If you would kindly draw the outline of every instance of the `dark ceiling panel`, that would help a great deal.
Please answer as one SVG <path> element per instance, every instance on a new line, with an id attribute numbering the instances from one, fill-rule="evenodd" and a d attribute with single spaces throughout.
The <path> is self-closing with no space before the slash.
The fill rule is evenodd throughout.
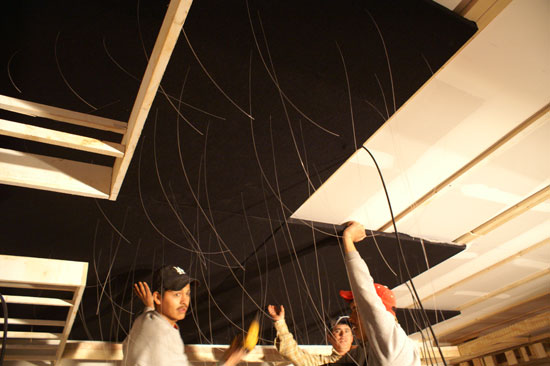
<path id="1" fill-rule="evenodd" d="M 130 324 L 128 311 L 137 311 L 139 306 L 131 301 L 130 282 L 147 277 L 160 263 L 178 263 L 203 282 L 194 294 L 193 318 L 185 320 L 182 332 L 187 343 L 224 343 L 266 303 L 284 303 L 301 343 L 317 343 L 323 340 L 319 318 L 347 311 L 336 291 L 348 287 L 341 254 L 335 238 L 284 220 L 355 150 L 354 141 L 363 142 L 401 105 L 475 32 L 475 26 L 426 1 L 211 1 L 195 0 L 184 29 L 209 76 L 202 70 L 182 34 L 161 84 L 170 98 L 158 93 L 117 202 L 111 202 L 0 185 L 2 253 L 86 261 L 91 263 L 81 317 L 77 318 L 71 338 L 122 340 Z M 166 2 L 148 1 L 31 1 L 3 3 L 0 18 L 2 40 L 0 94 L 127 121 L 145 66 L 166 9 Z M 1 137 L 0 147 L 110 164 L 95 156 Z M 389 272 L 373 242 L 360 248 L 376 280 L 392 287 L 403 281 Z M 404 245 L 407 262 L 415 274 L 424 270 L 426 261 L 417 240 Z M 391 266 L 399 273 L 402 267 L 393 238 L 381 236 L 377 242 Z M 434 244 L 426 253 L 431 266 L 461 250 L 457 247 Z M 266 344 L 274 338 L 269 322 L 264 317 Z M 176 113 L 167 98 L 175 104 L 194 129 Z M 212 84 L 211 77 L 230 98 L 231 102 Z M 0 118 L 13 118 L 13 114 L 0 111 Z M 100 137 L 116 141 L 117 135 L 107 134 Z M 251 121 L 235 104 L 254 117 Z M 348 76 L 352 107 L 348 95 L 346 72 Z M 76 126 L 74 133 L 89 133 Z M 42 120 L 32 122 L 56 127 Z"/>

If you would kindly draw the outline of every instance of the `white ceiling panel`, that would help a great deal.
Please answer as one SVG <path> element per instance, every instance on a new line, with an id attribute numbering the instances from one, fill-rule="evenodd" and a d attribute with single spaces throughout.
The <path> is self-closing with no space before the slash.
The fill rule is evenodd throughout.
<path id="1" fill-rule="evenodd" d="M 550 50 L 550 33 L 547 19 L 550 3 L 543 0 L 535 0 L 527 2 L 514 1 L 487 27 L 474 38 L 378 131 L 365 143 L 376 157 L 385 162 L 381 168 L 387 183 L 394 212 L 398 213 L 464 166 L 491 145 L 550 101 L 550 74 L 549 70 Z M 349 160 L 293 214 L 293 218 L 338 224 L 354 218 L 370 228 L 376 229 L 390 220 L 381 185 L 376 175 L 362 172 L 372 169 L 369 154 L 359 151 Z M 346 165 L 364 161 L 351 168 Z M 346 179 L 337 179 L 340 174 L 344 174 Z"/>
<path id="2" fill-rule="evenodd" d="M 378 161 L 387 186 L 399 232 L 432 240 L 451 242 L 461 237 L 469 239 L 466 250 L 413 278 L 425 309 L 460 309 L 462 314 L 435 326 L 436 332 L 449 334 L 457 329 L 474 326 L 479 320 L 519 306 L 550 291 L 550 152 L 550 0 L 513 0 L 382 126 L 365 144 Z M 383 188 L 371 158 L 365 150 L 359 149 L 291 216 L 296 219 L 336 224 L 351 220 L 359 221 L 369 229 L 393 231 Z M 394 287 L 398 307 L 413 307 L 413 302 L 406 286 Z"/>
<path id="3" fill-rule="evenodd" d="M 398 223 L 398 230 L 413 236 L 427 237 L 429 239 L 449 242 L 477 227 L 481 223 L 486 222 L 497 214 L 521 201 L 542 188 L 550 184 L 550 163 L 545 163 L 542 157 L 550 156 L 550 114 L 546 114 L 543 118 L 519 135 L 512 139 L 458 179 L 447 189 L 438 195 L 428 204 L 412 212 Z M 544 209 L 547 204 L 538 209 Z"/>
<path id="4" fill-rule="evenodd" d="M 534 253 L 540 253 L 540 250 L 550 252 L 550 218 L 546 215 L 529 211 L 480 238 L 469 246 L 466 250 L 445 261 L 414 278 L 414 282 L 421 299 L 431 305 L 425 305 L 429 307 L 444 302 L 447 295 L 444 290 L 451 287 L 456 288 L 457 284 L 485 269 L 516 255 L 521 252 Z M 413 305 L 412 300 L 406 285 L 401 285 L 393 289 L 398 307 L 408 307 Z M 460 306 L 461 302 L 453 304 L 454 307 Z M 541 260 L 545 261 L 546 256 L 541 256 Z M 434 301 L 432 294 L 437 294 Z M 545 219 L 541 220 L 542 215 Z M 528 256 L 524 258 L 532 258 Z"/>
<path id="5" fill-rule="evenodd" d="M 510 308 L 527 299 L 531 299 L 550 292 L 550 273 L 524 285 L 506 292 L 507 297 L 497 296 L 487 299 L 487 300 L 462 310 L 460 315 L 454 317 L 439 323 L 432 326 L 438 336 L 451 332 L 455 329 L 459 329 L 467 325 L 478 322 L 482 319 L 498 313 L 502 311 Z M 416 333 L 410 337 L 420 341 L 421 337 L 419 333 Z M 425 308 L 432 308 L 433 303 L 425 302 Z M 442 307 L 436 306 L 437 310 Z"/>

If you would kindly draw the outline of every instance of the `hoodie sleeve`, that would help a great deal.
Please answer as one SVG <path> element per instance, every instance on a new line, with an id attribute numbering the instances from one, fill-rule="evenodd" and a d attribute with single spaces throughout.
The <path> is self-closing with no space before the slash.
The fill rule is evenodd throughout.
<path id="1" fill-rule="evenodd" d="M 319 366 L 338 361 L 342 356 L 337 353 L 333 350 L 332 354 L 330 355 L 311 354 L 299 348 L 297 343 L 284 320 L 279 320 L 274 323 L 274 325 L 277 331 L 277 338 L 275 342 L 275 345 L 280 354 L 290 361 L 296 366 Z"/>

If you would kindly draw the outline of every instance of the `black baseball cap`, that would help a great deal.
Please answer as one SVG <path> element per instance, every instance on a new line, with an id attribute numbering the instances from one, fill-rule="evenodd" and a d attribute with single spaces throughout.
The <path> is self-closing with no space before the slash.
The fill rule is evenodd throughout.
<path id="1" fill-rule="evenodd" d="M 155 292 L 155 291 L 162 292 L 166 290 L 176 291 L 180 290 L 188 284 L 192 283 L 197 285 L 199 283 L 196 279 L 192 278 L 181 268 L 177 266 L 173 265 L 165 265 L 157 270 L 154 274 L 152 284 L 152 291 Z"/>

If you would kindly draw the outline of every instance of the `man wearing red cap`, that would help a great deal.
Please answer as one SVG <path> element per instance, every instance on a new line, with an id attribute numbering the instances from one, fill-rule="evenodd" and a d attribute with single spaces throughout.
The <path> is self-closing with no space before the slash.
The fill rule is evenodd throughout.
<path id="1" fill-rule="evenodd" d="M 349 302 L 351 310 L 350 320 L 356 328 L 356 337 L 361 341 L 363 346 L 358 348 L 355 359 L 359 358 L 359 365 L 378 366 L 420 366 L 420 359 L 413 341 L 409 339 L 396 320 L 394 311 L 395 299 L 391 291 L 384 286 L 374 283 L 373 279 L 365 262 L 356 250 L 355 243 L 366 238 L 364 226 L 356 222 L 350 222 L 343 234 L 343 246 L 345 253 L 345 260 L 352 291 L 340 291 L 341 296 Z"/>

